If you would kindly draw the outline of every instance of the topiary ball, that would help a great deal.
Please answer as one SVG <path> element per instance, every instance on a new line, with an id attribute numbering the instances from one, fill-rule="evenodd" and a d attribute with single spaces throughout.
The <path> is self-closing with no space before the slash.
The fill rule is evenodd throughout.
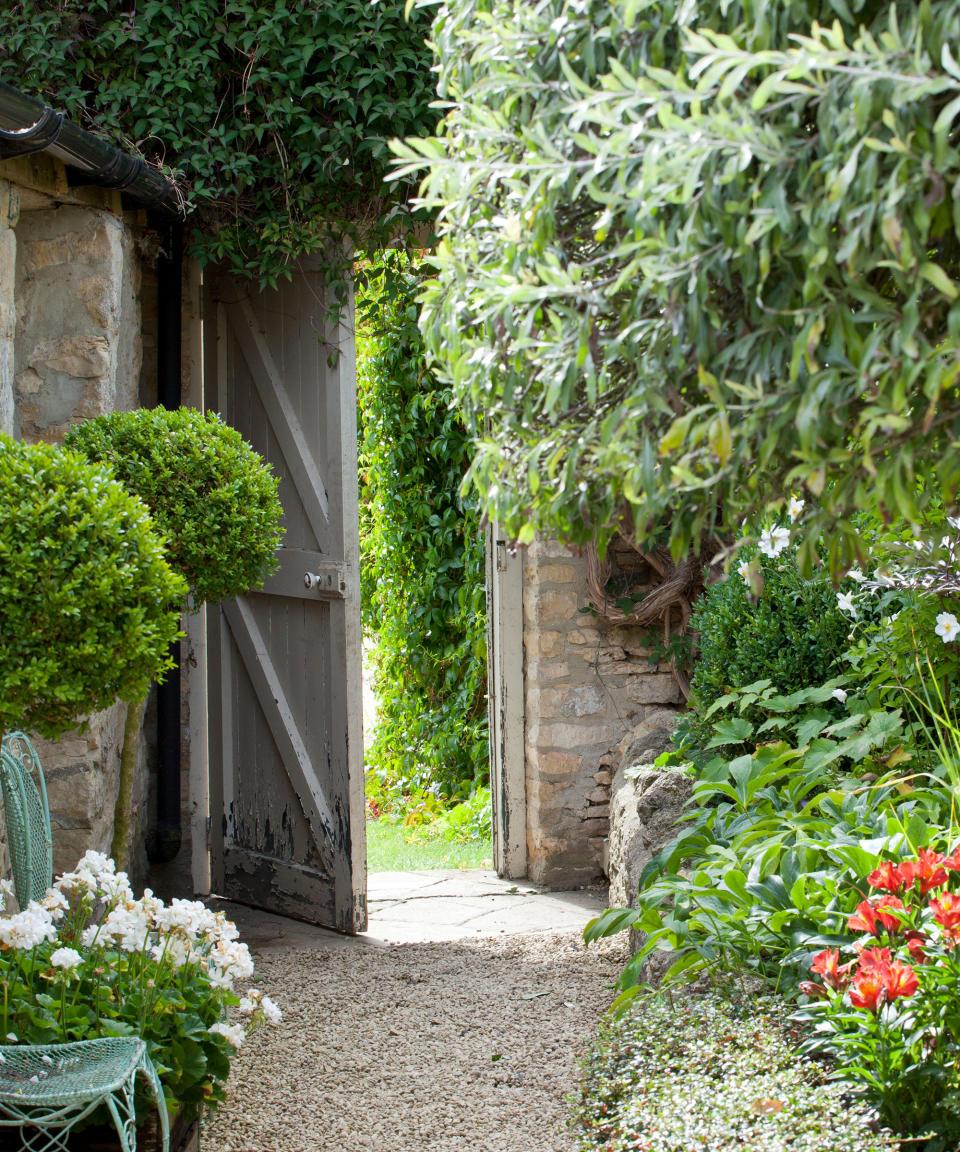
<path id="1" fill-rule="evenodd" d="M 118 478 L 147 505 L 159 530 L 167 539 L 169 562 L 186 578 L 197 604 L 232 597 L 261 586 L 275 565 L 275 553 L 282 534 L 278 481 L 271 468 L 238 433 L 215 414 L 188 408 L 170 410 L 158 408 L 103 415 L 71 429 L 65 442 L 92 460 L 109 462 Z"/>
<path id="2" fill-rule="evenodd" d="M 0 731 L 20 726 L 54 738 L 75 725 L 81 716 L 112 704 L 116 697 L 132 701 L 144 697 L 153 677 L 167 666 L 168 647 L 178 632 L 179 606 L 187 589 L 183 580 L 166 562 L 162 540 L 154 530 L 147 508 L 101 466 L 92 464 L 79 454 L 44 444 L 25 444 L 0 434 Z"/>

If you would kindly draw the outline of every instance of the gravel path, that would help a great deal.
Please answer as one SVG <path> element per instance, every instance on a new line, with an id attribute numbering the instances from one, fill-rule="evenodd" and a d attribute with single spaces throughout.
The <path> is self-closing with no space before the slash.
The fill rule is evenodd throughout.
<path id="1" fill-rule="evenodd" d="M 247 1042 L 235 1062 L 224 1109 L 204 1126 L 203 1152 L 572 1152 L 577 1145 L 565 1131 L 565 1096 L 577 1086 L 577 1058 L 596 1033 L 596 1023 L 613 998 L 610 986 L 626 960 L 625 937 L 585 948 L 577 931 L 463 941 L 349 949 L 275 952 L 257 958 L 257 985 L 279 1002 L 285 1014 L 281 1027 L 261 1030 Z"/>

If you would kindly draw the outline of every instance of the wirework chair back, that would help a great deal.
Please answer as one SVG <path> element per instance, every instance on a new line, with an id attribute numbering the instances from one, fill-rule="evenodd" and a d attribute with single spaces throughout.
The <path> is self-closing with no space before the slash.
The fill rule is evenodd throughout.
<path id="1" fill-rule="evenodd" d="M 16 731 L 6 734 L 0 744 L 0 784 L 14 887 L 18 903 L 22 909 L 32 900 L 40 900 L 52 882 L 52 836 L 49 809 L 43 773 L 39 758 L 26 733 Z"/>

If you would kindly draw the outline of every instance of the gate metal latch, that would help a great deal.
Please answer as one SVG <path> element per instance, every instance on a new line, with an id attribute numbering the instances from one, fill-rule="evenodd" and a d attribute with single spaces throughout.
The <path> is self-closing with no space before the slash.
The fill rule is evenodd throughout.
<path id="1" fill-rule="evenodd" d="M 306 572 L 303 578 L 305 588 L 321 595 L 340 597 L 346 592 L 346 583 L 344 569 L 340 564 L 331 563 L 316 566 L 318 570 L 314 572 Z"/>

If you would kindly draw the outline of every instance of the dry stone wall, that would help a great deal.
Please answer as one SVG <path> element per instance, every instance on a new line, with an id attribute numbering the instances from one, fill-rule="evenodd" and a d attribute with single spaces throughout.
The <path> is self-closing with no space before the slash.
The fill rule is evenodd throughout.
<path id="1" fill-rule="evenodd" d="M 652 661 L 652 639 L 648 630 L 609 621 L 590 612 L 587 606 L 587 559 L 576 550 L 547 539 L 538 539 L 524 551 L 525 736 L 528 873 L 534 882 L 554 887 L 586 885 L 603 879 L 610 824 L 610 787 L 623 753 L 621 742 L 647 727 L 652 733 L 670 725 L 684 698 L 668 664 Z M 629 569 L 631 588 L 643 588 L 655 579 L 638 554 L 624 545 L 617 559 Z"/>
<path id="2" fill-rule="evenodd" d="M 141 273 L 135 231 L 129 219 L 100 207 L 66 203 L 30 187 L 21 199 L 15 184 L 0 179 L 0 429 L 31 441 L 60 442 L 71 424 L 109 411 L 130 409 L 138 405 L 142 357 L 140 301 Z M 70 733 L 58 741 L 35 740 L 47 780 L 54 837 L 54 864 L 58 871 L 70 868 L 88 847 L 106 852 L 110 844 L 126 705 L 118 704 L 89 718 L 86 730 Z"/>

